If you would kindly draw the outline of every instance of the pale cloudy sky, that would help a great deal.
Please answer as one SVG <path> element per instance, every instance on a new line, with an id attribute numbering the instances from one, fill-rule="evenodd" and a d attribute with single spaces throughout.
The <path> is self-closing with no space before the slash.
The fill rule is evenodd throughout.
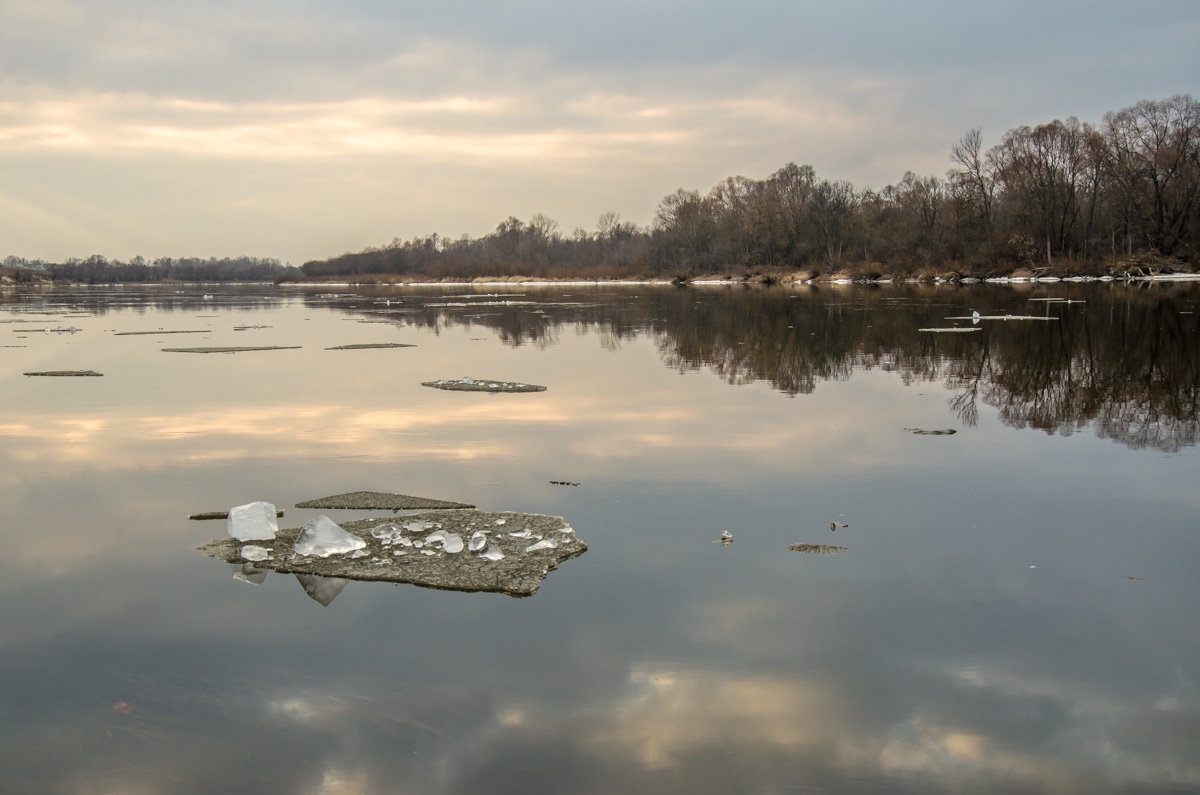
<path id="1" fill-rule="evenodd" d="M 562 232 L 589 227 L 607 210 L 644 225 L 663 196 L 679 188 L 706 190 L 728 175 L 762 178 L 789 161 L 813 164 L 819 175 L 877 188 L 898 181 L 906 170 L 943 175 L 952 144 L 969 128 L 980 126 L 990 147 L 1011 127 L 1073 116 L 1090 122 L 1139 100 L 1200 91 L 1200 1 L 951 3 L 946 1 L 616 0 L 607 3 L 338 0 L 0 0 L 0 254 L 57 259 L 75 256 L 273 256 L 294 264 L 433 232 L 452 237 L 485 234 L 510 214 L 526 220 L 538 211 L 558 220 Z"/>

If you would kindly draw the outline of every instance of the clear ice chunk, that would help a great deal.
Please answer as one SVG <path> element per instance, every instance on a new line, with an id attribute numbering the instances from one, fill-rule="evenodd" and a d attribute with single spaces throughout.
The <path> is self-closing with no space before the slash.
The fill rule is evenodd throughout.
<path id="1" fill-rule="evenodd" d="M 448 533 L 443 530 L 439 530 L 426 537 L 426 544 L 440 543 L 443 550 L 449 553 L 457 553 L 462 551 L 464 547 L 462 539 L 458 534 L 452 533 Z"/>
<path id="2" fill-rule="evenodd" d="M 476 552 L 482 550 L 487 544 L 488 540 L 486 534 L 482 531 L 476 531 L 470 538 L 468 544 L 469 551 Z"/>
<path id="3" fill-rule="evenodd" d="M 241 555 L 244 560 L 256 562 L 267 560 L 270 556 L 270 551 L 262 546 L 246 544 L 241 550 Z"/>
<path id="4" fill-rule="evenodd" d="M 481 553 L 479 557 L 492 561 L 499 561 L 505 557 L 503 553 L 497 545 L 489 545 L 485 551 Z"/>
<path id="5" fill-rule="evenodd" d="M 228 535 L 241 541 L 264 540 L 273 540 L 278 530 L 275 505 L 264 501 L 257 501 L 232 508 L 229 512 L 227 523 Z"/>
<path id="6" fill-rule="evenodd" d="M 404 530 L 413 533 L 422 533 L 428 530 L 432 525 L 427 522 L 411 522 L 404 526 Z"/>
<path id="7" fill-rule="evenodd" d="M 344 554 L 366 547 L 366 541 L 347 532 L 326 516 L 319 515 L 305 524 L 292 549 L 298 554 L 325 558 L 335 554 Z"/>
<path id="8" fill-rule="evenodd" d="M 389 545 L 394 543 L 401 537 L 402 529 L 400 526 L 394 523 L 385 523 L 376 527 L 371 530 L 371 535 L 375 538 L 379 539 L 383 545 Z"/>
<path id="9" fill-rule="evenodd" d="M 508 535 L 515 538 L 530 539 L 535 537 L 528 527 L 523 529 L 523 530 L 515 532 L 508 533 Z"/>
<path id="10" fill-rule="evenodd" d="M 539 541 L 526 548 L 526 552 L 531 552 L 546 549 L 554 549 L 558 547 L 558 543 L 552 539 L 544 539 L 546 540 Z"/>

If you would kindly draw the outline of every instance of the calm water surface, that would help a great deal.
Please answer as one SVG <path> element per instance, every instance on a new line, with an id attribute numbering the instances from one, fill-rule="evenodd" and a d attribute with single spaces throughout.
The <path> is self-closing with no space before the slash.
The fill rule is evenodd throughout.
<path id="1" fill-rule="evenodd" d="M 0 295 L 0 599 L 0 791 L 81 793 L 350 792 L 1200 792 L 1200 514 L 1198 286 L 1054 286 L 779 290 L 636 288 L 457 288 L 327 292 L 259 288 L 77 289 Z M 186 517 L 263 498 L 287 510 L 286 527 L 317 514 L 291 508 L 302 500 L 353 490 L 391 491 L 566 517 L 591 548 L 550 574 L 532 598 L 353 582 L 327 607 L 309 598 L 293 576 L 273 573 L 256 587 L 193 548 L 224 533 L 224 524 Z M 422 381 L 465 376 L 546 384 L 546 393 L 487 395 L 424 389 Z M 162 352 L 162 347 L 297 344 L 301 349 L 209 355 Z M 919 328 L 972 325 L 971 313 L 1053 318 L 980 321 L 976 333 L 928 333 Z M 26 370 L 97 369 L 104 378 L 34 378 Z M 407 343 L 413 348 L 330 351 L 331 345 Z M 788 551 L 800 543 L 845 547 L 836 556 Z M 119 335 L 146 330 L 202 330 L 195 334 Z M 336 521 L 364 514 L 326 511 Z"/>

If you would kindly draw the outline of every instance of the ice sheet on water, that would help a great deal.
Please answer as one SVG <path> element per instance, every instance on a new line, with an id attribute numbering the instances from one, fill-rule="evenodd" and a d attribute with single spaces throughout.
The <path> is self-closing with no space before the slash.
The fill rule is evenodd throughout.
<path id="1" fill-rule="evenodd" d="M 353 552 L 366 546 L 366 541 L 347 532 L 326 516 L 319 515 L 306 523 L 296 540 L 293 549 L 297 554 L 324 558 L 332 555 Z"/>
<path id="2" fill-rule="evenodd" d="M 241 541 L 264 540 L 274 539 L 278 529 L 275 505 L 264 501 L 257 501 L 231 508 L 227 522 L 228 535 Z"/>

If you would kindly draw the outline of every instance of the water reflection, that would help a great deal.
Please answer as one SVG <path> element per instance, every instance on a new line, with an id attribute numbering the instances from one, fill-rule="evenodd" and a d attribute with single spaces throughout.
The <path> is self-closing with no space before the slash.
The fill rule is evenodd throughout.
<path id="1" fill-rule="evenodd" d="M 235 344 L 249 322 L 263 338 L 305 350 L 200 360 L 163 353 L 153 336 L 114 337 L 112 328 L 194 327 L 187 308 L 122 309 L 72 335 L 45 335 L 4 356 L 10 370 L 97 364 L 107 377 L 83 384 L 0 377 L 0 540 L 0 649 L 0 763 L 9 790 L 91 792 L 458 792 L 609 791 L 1176 792 L 1200 788 L 1200 642 L 1190 606 L 1199 601 L 1195 443 L 1195 294 L 1189 289 L 1052 288 L 1086 303 L 1028 301 L 1051 290 L 896 288 L 889 290 L 559 290 L 524 295 L 536 305 L 477 304 L 445 291 L 307 297 L 274 293 L 248 316 L 235 303 L 211 313 L 213 344 Z M 186 519 L 195 510 L 265 497 L 280 505 L 363 487 L 443 495 L 483 506 L 554 512 L 585 528 L 590 549 L 529 599 L 381 585 L 344 588 L 326 610 L 301 597 L 291 577 L 216 563 L 192 551 L 215 527 Z M 547 384 L 546 393 L 494 396 L 421 389 L 420 381 L 472 373 Z M 916 330 L 977 311 L 990 315 L 1052 312 L 1055 322 L 987 324 L 971 335 L 920 335 Z M 1120 447 L 1080 432 L 1129 404 L 1149 440 Z M 327 345 L 393 341 L 416 344 L 405 350 L 325 352 Z M 954 426 L 954 436 L 907 433 Z M 736 543 L 712 544 L 727 527 Z"/>
<path id="2" fill-rule="evenodd" d="M 337 307 L 424 328 L 458 325 L 487 327 L 509 345 L 553 345 L 565 328 L 597 331 L 611 348 L 645 330 L 654 334 L 666 365 L 681 371 L 709 367 L 732 385 L 765 381 L 789 395 L 811 394 L 824 381 L 848 379 L 855 370 L 897 371 L 906 381 L 943 381 L 957 392 L 951 402 L 958 419 L 970 426 L 977 420 L 979 402 L 998 408 L 1006 424 L 1068 435 L 1084 427 L 1129 446 L 1173 451 L 1196 444 L 1200 383 L 1200 326 L 1196 312 L 1200 287 L 1189 283 L 1136 288 L 1115 286 L 1071 286 L 1072 299 L 1049 300 L 1042 294 L 1051 288 L 935 288 L 919 286 L 785 290 L 727 289 L 643 289 L 635 302 L 623 291 L 587 291 L 586 300 L 543 300 L 536 311 L 493 299 L 450 303 L 407 291 L 381 309 L 373 296 L 347 297 Z M 917 329 L 970 320 L 982 308 L 981 334 L 932 336 Z M 1049 318 L 1054 322 L 1004 320 L 1026 316 Z M 520 296 L 539 294 L 528 287 Z"/>

